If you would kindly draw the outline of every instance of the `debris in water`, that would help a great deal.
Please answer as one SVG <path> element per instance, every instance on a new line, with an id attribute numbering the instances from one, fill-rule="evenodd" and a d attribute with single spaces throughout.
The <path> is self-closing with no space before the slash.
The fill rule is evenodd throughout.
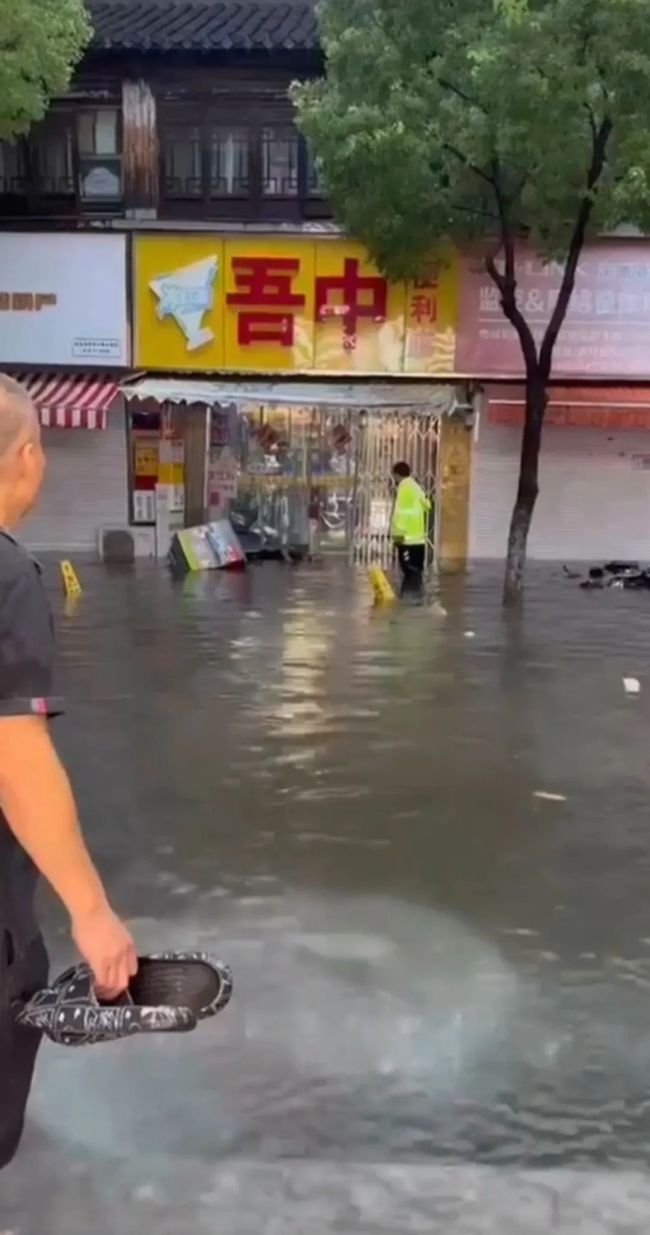
<path id="1" fill-rule="evenodd" d="M 465 638 L 470 639 L 476 638 L 475 637 L 475 632 L 471 630 L 467 630 L 466 632 L 465 630 Z"/>
<path id="2" fill-rule="evenodd" d="M 641 694 L 641 685 L 639 680 L 635 678 L 627 677 L 623 679 L 624 688 L 626 695 L 635 696 Z"/>
<path id="3" fill-rule="evenodd" d="M 534 791 L 533 796 L 538 799 L 553 802 L 566 802 L 567 800 L 566 796 L 561 794 L 540 790 Z"/>

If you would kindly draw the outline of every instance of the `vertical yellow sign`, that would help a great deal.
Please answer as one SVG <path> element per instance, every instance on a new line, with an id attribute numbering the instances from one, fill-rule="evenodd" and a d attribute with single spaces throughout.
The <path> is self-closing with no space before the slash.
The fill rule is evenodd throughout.
<path id="1" fill-rule="evenodd" d="M 457 331 L 459 263 L 456 251 L 450 248 L 441 251 L 424 271 L 421 278 L 408 284 L 407 289 L 406 333 L 404 361 L 404 372 L 411 374 L 450 375 L 454 373 Z"/>

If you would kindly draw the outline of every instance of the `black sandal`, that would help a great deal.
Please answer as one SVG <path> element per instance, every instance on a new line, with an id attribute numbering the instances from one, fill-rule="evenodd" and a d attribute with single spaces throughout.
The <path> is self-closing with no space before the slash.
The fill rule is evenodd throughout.
<path id="1" fill-rule="evenodd" d="M 74 1046 L 108 1042 L 142 1033 L 179 1033 L 192 1031 L 201 1020 L 214 1016 L 226 1007 L 232 995 L 232 975 L 228 966 L 204 953 L 162 953 L 140 958 L 138 972 L 125 992 L 111 1004 L 102 1003 L 95 992 L 92 972 L 86 964 L 80 964 L 62 974 L 51 986 L 37 993 L 17 1011 L 17 1023 L 39 1030 L 59 1045 Z"/>

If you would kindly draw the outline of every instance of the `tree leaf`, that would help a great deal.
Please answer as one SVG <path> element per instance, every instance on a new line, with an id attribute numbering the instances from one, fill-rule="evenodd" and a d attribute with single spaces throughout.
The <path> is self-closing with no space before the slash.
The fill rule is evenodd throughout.
<path id="1" fill-rule="evenodd" d="M 82 0 L 0 0 L 0 139 L 11 139 L 27 131 L 32 124 L 43 117 L 51 97 L 65 92 L 69 84 L 73 68 L 90 39 L 91 27 Z"/>

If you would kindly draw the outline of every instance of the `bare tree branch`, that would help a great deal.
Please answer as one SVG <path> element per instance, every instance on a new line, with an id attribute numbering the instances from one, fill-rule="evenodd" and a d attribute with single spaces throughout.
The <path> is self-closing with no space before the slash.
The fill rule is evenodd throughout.
<path id="1" fill-rule="evenodd" d="M 451 203 L 450 207 L 455 213 L 467 214 L 474 217 L 490 221 L 492 223 L 499 223 L 498 215 L 493 211 L 459 203 Z"/>
<path id="2" fill-rule="evenodd" d="M 470 106 L 475 108 L 487 116 L 487 108 L 477 100 L 473 98 L 460 87 L 445 79 L 437 77 L 437 82 L 442 89 L 452 93 Z"/>
<path id="3" fill-rule="evenodd" d="M 593 144 L 591 164 L 588 172 L 585 192 L 577 216 L 570 242 L 562 280 L 552 316 L 546 330 L 540 350 L 540 366 L 544 380 L 548 381 L 551 372 L 554 348 L 568 309 L 575 282 L 579 259 L 585 242 L 588 226 L 594 209 L 595 191 L 606 164 L 608 143 L 614 126 L 610 119 L 606 118 L 595 132 Z"/>
<path id="4" fill-rule="evenodd" d="M 502 186 L 499 161 L 495 155 L 493 162 L 493 172 L 492 179 L 499 217 L 501 242 L 504 258 L 504 273 L 499 271 L 494 257 L 487 257 L 486 262 L 486 269 L 500 291 L 503 312 L 515 329 L 519 338 L 525 362 L 527 374 L 531 374 L 537 367 L 538 358 L 535 340 L 529 325 L 517 304 L 516 253 L 515 249 L 516 237 L 511 218 L 511 204 Z"/>
<path id="5" fill-rule="evenodd" d="M 592 138 L 592 144 L 596 144 L 598 128 L 594 111 L 589 103 L 585 102 L 584 106 L 588 116 Z"/>
<path id="6" fill-rule="evenodd" d="M 445 141 L 443 148 L 445 149 L 475 175 L 493 188 L 494 184 L 492 176 L 487 172 L 474 163 L 455 146 Z"/>

